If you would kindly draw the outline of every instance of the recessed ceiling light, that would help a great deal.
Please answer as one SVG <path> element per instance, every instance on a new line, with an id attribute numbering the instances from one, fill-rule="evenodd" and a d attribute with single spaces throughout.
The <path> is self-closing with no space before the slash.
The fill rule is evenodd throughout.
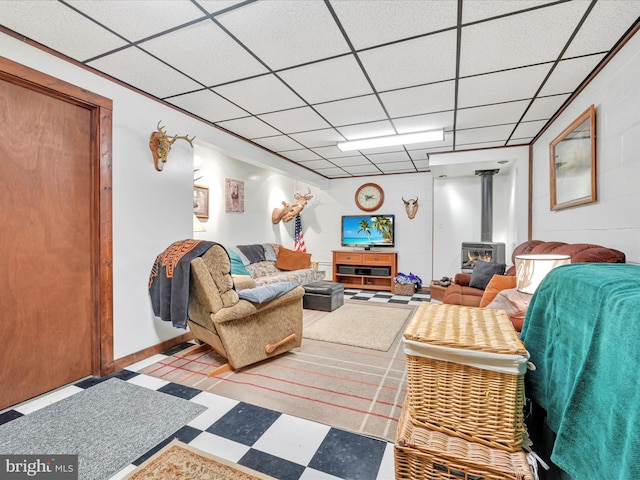
<path id="1" fill-rule="evenodd" d="M 440 141 L 444 141 L 444 129 L 435 130 L 394 135 L 355 140 L 337 143 L 337 147 L 342 151 L 348 151 L 399 145 L 404 145 L 418 143 Z"/>

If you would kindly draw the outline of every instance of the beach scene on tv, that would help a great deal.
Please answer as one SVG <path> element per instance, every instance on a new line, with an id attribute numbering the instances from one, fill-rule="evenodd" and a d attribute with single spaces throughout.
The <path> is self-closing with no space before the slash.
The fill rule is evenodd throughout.
<path id="1" fill-rule="evenodd" d="M 393 222 L 393 215 L 385 215 L 383 216 L 344 216 L 342 220 L 342 246 L 393 246 L 394 241 Z"/>

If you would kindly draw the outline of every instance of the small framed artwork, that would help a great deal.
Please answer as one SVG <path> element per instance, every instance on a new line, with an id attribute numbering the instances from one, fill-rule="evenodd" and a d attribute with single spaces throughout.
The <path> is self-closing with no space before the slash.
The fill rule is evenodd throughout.
<path id="1" fill-rule="evenodd" d="M 209 215 L 209 188 L 204 186 L 194 185 L 194 196 L 193 200 L 194 210 L 194 214 L 199 218 L 208 219 Z"/>
<path id="2" fill-rule="evenodd" d="M 244 182 L 227 178 L 225 181 L 225 208 L 226 212 L 244 212 Z"/>
<path id="3" fill-rule="evenodd" d="M 561 133 L 550 144 L 550 210 L 557 210 L 596 202 L 596 123 L 595 108 L 593 104 L 586 111 L 577 118 Z"/>

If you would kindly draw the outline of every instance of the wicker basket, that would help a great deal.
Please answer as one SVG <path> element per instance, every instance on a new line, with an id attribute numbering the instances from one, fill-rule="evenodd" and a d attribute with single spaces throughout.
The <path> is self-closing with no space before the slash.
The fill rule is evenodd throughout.
<path id="1" fill-rule="evenodd" d="M 523 451 L 512 453 L 488 447 L 484 445 L 467 441 L 459 437 L 452 436 L 416 425 L 412 420 L 411 408 L 405 403 L 398 427 L 394 451 L 396 480 L 461 480 L 465 479 L 500 480 L 533 480 L 534 476 Z"/>
<path id="2" fill-rule="evenodd" d="M 523 411 L 524 405 L 524 376 L 529 356 L 506 314 L 500 310 L 422 303 L 405 332 L 404 349 L 407 356 L 407 400 L 414 412 L 413 420 L 427 428 L 475 442 L 497 449 L 514 452 L 521 448 L 525 430 Z"/>
<path id="3" fill-rule="evenodd" d="M 395 284 L 394 291 L 395 294 L 400 295 L 413 296 L 416 291 L 416 284 L 410 283 L 412 284 Z"/>

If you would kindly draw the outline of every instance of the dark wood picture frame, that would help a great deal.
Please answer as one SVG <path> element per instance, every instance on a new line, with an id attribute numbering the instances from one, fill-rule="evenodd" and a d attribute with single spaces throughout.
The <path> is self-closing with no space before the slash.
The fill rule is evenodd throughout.
<path id="1" fill-rule="evenodd" d="M 194 196 L 193 201 L 194 209 L 194 213 L 198 218 L 209 219 L 209 188 L 204 186 L 194 185 Z"/>
<path id="2" fill-rule="evenodd" d="M 552 211 L 596 202 L 597 197 L 596 188 L 596 117 L 595 106 L 591 105 L 588 109 L 577 118 L 550 143 L 550 207 Z"/>

